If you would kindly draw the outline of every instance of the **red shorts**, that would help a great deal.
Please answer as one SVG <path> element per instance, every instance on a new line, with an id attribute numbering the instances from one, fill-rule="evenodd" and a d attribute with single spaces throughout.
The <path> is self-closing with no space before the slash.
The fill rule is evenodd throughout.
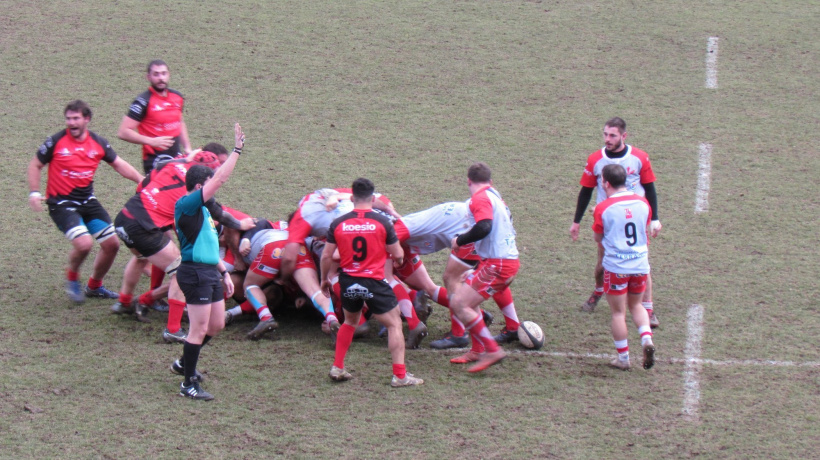
<path id="1" fill-rule="evenodd" d="M 627 293 L 632 294 L 640 294 L 645 292 L 648 274 L 616 274 L 604 269 L 604 292 L 613 295 L 623 295 Z"/>
<path id="2" fill-rule="evenodd" d="M 267 244 L 250 265 L 249 270 L 268 279 L 273 279 L 278 275 L 281 265 L 281 258 L 286 241 L 279 241 Z M 296 263 L 295 270 L 302 268 L 309 268 L 316 269 L 312 256 L 308 253 L 305 246 L 301 244 Z"/>
<path id="3" fill-rule="evenodd" d="M 399 267 L 394 269 L 394 274 L 403 281 L 410 276 L 423 265 L 423 263 L 419 255 L 411 252 L 405 247 L 405 256 L 402 265 Z"/>
<path id="4" fill-rule="evenodd" d="M 475 250 L 475 246 L 473 242 L 468 244 L 460 247 L 456 250 L 451 250 L 451 256 L 457 259 L 463 263 L 467 266 L 474 268 L 478 265 L 482 258 L 476 254 Z"/>
<path id="5" fill-rule="evenodd" d="M 480 262 L 473 273 L 468 276 L 465 283 L 478 292 L 484 299 L 488 299 L 498 292 L 502 291 L 508 287 L 513 281 L 519 269 L 520 263 L 518 259 L 485 259 Z"/>

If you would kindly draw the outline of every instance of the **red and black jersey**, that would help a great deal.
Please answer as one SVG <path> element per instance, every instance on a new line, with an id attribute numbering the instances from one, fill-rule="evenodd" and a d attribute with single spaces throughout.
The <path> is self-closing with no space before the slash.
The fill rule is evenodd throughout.
<path id="1" fill-rule="evenodd" d="M 398 242 L 395 230 L 388 217 L 370 210 L 355 209 L 350 212 L 335 219 L 331 224 L 328 231 L 327 241 L 337 245 L 340 255 L 340 270 L 351 276 L 376 279 L 380 280 L 384 279 L 384 267 L 388 254 L 384 246 Z"/>
<path id="2" fill-rule="evenodd" d="M 82 203 L 94 197 L 93 182 L 95 173 L 101 160 L 110 163 L 116 160 L 117 156 L 108 141 L 95 133 L 88 131 L 85 140 L 81 142 L 74 139 L 65 129 L 45 139 L 35 155 L 41 163 L 48 164 L 48 172 L 46 196 L 49 203 L 55 204 L 61 201 L 71 201 Z"/>
<path id="3" fill-rule="evenodd" d="M 160 154 L 167 154 L 174 157 L 181 152 L 180 140 L 179 138 L 182 132 L 182 114 L 184 106 L 184 98 L 178 91 L 167 89 L 167 95 L 163 96 L 151 87 L 149 89 L 138 96 L 132 103 L 127 114 L 128 117 L 139 122 L 138 129 L 139 134 L 151 137 L 169 136 L 174 137 L 174 144 L 168 149 L 164 151 L 157 151 L 149 145 L 143 144 L 143 161 Z"/>
<path id="4" fill-rule="evenodd" d="M 185 179 L 189 165 L 182 160 L 172 160 L 161 164 L 160 169 L 155 169 L 141 186 L 137 194 L 131 197 L 125 205 L 124 210 L 127 216 L 135 219 L 145 228 L 149 230 L 157 228 L 163 231 L 172 228 L 174 221 L 174 208 L 177 200 L 186 194 Z"/>

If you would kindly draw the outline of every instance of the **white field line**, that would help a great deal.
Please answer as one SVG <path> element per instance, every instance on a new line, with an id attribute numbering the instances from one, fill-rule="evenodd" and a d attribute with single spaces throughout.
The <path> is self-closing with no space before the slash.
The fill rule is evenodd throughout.
<path id="1" fill-rule="evenodd" d="M 820 361 L 797 362 L 791 361 L 761 360 L 723 360 L 705 359 L 667 358 L 659 357 L 656 353 L 656 363 L 686 364 L 691 363 L 706 365 L 723 366 L 748 366 L 771 367 L 808 367 L 812 368 L 816 367 L 820 368 Z M 611 360 L 618 356 L 615 354 L 608 354 L 561 352 L 540 351 L 520 349 L 516 350 L 505 349 L 506 352 L 511 355 L 581 359 Z M 454 355 L 463 353 L 470 348 L 455 348 L 450 350 L 420 349 L 407 352 L 409 353 L 430 352 L 448 354 L 448 352 Z"/>
<path id="2" fill-rule="evenodd" d="M 698 413 L 698 409 L 700 397 L 700 372 L 703 364 L 699 362 L 701 353 L 701 346 L 703 331 L 703 307 L 699 305 L 691 305 L 687 316 L 688 330 L 688 336 L 685 348 L 684 381 L 684 396 L 682 412 L 686 418 L 692 421 L 697 421 L 699 417 Z"/>
<path id="3" fill-rule="evenodd" d="M 706 63 L 706 74 L 705 87 L 709 89 L 714 89 L 718 87 L 717 78 L 718 39 L 719 37 L 709 37 L 707 44 Z"/>
<path id="4" fill-rule="evenodd" d="M 701 143 L 699 147 L 699 160 L 698 181 L 696 193 L 696 199 L 694 211 L 697 214 L 708 211 L 709 203 L 708 199 L 710 190 L 711 178 L 711 164 L 712 144 Z"/>

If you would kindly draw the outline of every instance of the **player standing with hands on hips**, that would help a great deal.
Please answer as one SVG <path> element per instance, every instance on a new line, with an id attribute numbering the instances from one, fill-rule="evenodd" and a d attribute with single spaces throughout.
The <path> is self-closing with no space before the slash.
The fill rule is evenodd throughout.
<path id="1" fill-rule="evenodd" d="M 325 295 L 330 297 L 331 287 L 329 276 L 333 255 L 337 248 L 339 252 L 339 278 L 341 303 L 345 318 L 337 334 L 334 365 L 330 369 L 330 378 L 335 381 L 349 380 L 354 376 L 344 369 L 344 359 L 353 339 L 354 332 L 359 323 L 365 301 L 375 317 L 388 330 L 388 348 L 391 355 L 393 372 L 391 387 L 402 387 L 419 385 L 425 382 L 405 371 L 405 344 L 397 299 L 385 276 L 385 266 L 388 254 L 392 256 L 394 265 L 399 266 L 403 263 L 404 254 L 389 218 L 373 211 L 375 185 L 367 178 L 359 178 L 352 183 L 353 210 L 335 219 L 328 228 L 327 241 L 321 257 L 321 286 Z"/>
<path id="2" fill-rule="evenodd" d="M 595 207 L 593 229 L 595 241 L 603 248 L 604 288 L 612 314 L 611 329 L 618 356 L 610 363 L 613 367 L 624 370 L 630 370 L 630 364 L 625 313 L 628 307 L 640 334 L 644 358 L 643 367 L 648 370 L 653 366 L 655 349 L 648 314 L 641 302 L 649 274 L 647 229 L 651 221 L 652 211 L 646 199 L 628 190 L 626 186 L 627 172 L 621 165 L 613 164 L 604 167 L 602 171 L 603 185 L 607 198 Z"/>
<path id="3" fill-rule="evenodd" d="M 175 226 L 179 242 L 182 261 L 177 271 L 177 281 L 185 297 L 190 325 L 189 332 L 183 346 L 183 355 L 171 368 L 182 368 L 184 377 L 179 394 L 197 400 L 213 400 L 213 396 L 203 390 L 200 385 L 201 378 L 196 369 L 201 348 L 225 327 L 225 314 L 224 291 L 229 298 L 233 294 L 234 288 L 230 275 L 220 257 L 217 231 L 206 203 L 214 198 L 216 191 L 227 181 L 233 170 L 244 145 L 244 134 L 238 122 L 235 126 L 235 147 L 225 163 L 215 171 L 203 165 L 191 166 L 186 175 L 186 188 L 189 193 L 178 200 L 175 207 Z"/>

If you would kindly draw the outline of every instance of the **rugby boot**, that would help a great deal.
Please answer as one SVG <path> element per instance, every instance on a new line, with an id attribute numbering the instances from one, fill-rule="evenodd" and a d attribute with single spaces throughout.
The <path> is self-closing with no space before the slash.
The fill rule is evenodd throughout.
<path id="1" fill-rule="evenodd" d="M 247 338 L 253 340 L 258 340 L 265 334 L 277 328 L 278 324 L 275 319 L 272 317 L 267 320 L 261 321 L 247 334 Z"/>
<path id="2" fill-rule="evenodd" d="M 329 376 L 333 381 L 345 381 L 349 380 L 353 378 L 352 374 L 351 374 L 344 369 L 334 366 L 333 365 L 330 371 Z"/>
<path id="3" fill-rule="evenodd" d="M 90 298 L 119 299 L 119 293 L 108 290 L 105 286 L 101 286 L 95 289 L 92 289 L 85 285 L 84 292 L 85 297 Z"/>
<path id="4" fill-rule="evenodd" d="M 468 346 L 470 342 L 466 334 L 462 336 L 456 336 L 451 333 L 440 339 L 436 340 L 430 343 L 430 347 L 436 349 L 462 348 Z"/>
<path id="5" fill-rule="evenodd" d="M 423 379 L 415 377 L 412 373 L 406 373 L 406 376 L 400 380 L 397 376 L 393 375 L 391 382 L 391 387 L 397 388 L 398 387 L 402 387 L 422 385 L 425 381 Z"/>
<path id="6" fill-rule="evenodd" d="M 428 336 L 428 330 L 424 322 L 419 322 L 415 329 L 409 330 L 407 336 L 405 346 L 406 349 L 417 349 L 422 341 L 424 337 Z"/>
<path id="7" fill-rule="evenodd" d="M 654 344 L 650 342 L 643 346 L 643 358 L 644 356 L 643 365 L 643 369 L 647 370 L 653 367 L 655 363 L 654 355 L 655 353 L 655 348 Z"/>
<path id="8" fill-rule="evenodd" d="M 499 334 L 493 337 L 496 342 L 500 344 L 513 342 L 514 341 L 518 341 L 518 331 L 509 331 L 506 327 L 501 330 Z"/>
<path id="9" fill-rule="evenodd" d="M 502 361 L 506 357 L 506 353 L 500 347 L 497 351 L 493 352 L 485 352 L 479 355 L 478 359 L 475 364 L 468 369 L 468 372 L 475 373 L 480 372 Z"/>

